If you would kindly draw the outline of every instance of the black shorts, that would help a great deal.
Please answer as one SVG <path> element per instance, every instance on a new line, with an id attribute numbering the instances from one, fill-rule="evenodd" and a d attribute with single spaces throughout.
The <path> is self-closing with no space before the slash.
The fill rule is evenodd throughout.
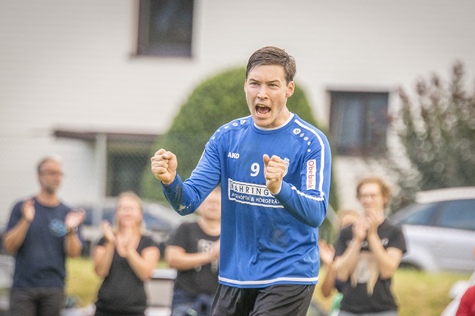
<path id="1" fill-rule="evenodd" d="M 220 284 L 215 297 L 212 309 L 212 316 L 248 316 L 305 316 L 309 307 L 315 289 L 315 285 L 275 285 L 264 288 L 244 288 L 244 289 L 226 286 Z"/>

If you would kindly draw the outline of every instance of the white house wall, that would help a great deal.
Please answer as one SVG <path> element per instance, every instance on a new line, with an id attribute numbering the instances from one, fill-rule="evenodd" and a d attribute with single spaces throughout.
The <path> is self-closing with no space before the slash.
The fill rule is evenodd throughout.
<path id="1" fill-rule="evenodd" d="M 414 1 L 348 0 L 337 1 L 297 0 L 293 1 L 255 0 L 228 1 L 218 0 L 196 0 L 195 7 L 193 58 L 134 58 L 137 6 L 138 2 L 130 0 L 17 0 L 0 2 L 0 175 L 0 224 L 6 220 L 13 201 L 38 191 L 34 167 L 39 158 L 52 152 L 64 157 L 66 176 L 61 193 L 66 201 L 74 203 L 96 199 L 100 189 L 95 185 L 97 169 L 93 145 L 79 141 L 54 138 L 50 132 L 59 127 L 71 129 L 155 133 L 166 133 L 179 108 L 196 85 L 205 78 L 229 67 L 245 64 L 249 55 L 256 49 L 266 45 L 276 45 L 284 48 L 297 59 L 297 82 L 306 89 L 317 119 L 327 125 L 330 116 L 325 94 L 328 88 L 394 91 L 398 86 L 412 87 L 417 78 L 436 72 L 446 77 L 455 59 L 463 60 L 472 77 L 475 66 L 475 43 L 473 39 L 475 2 L 467 0 L 458 2 L 425 0 Z M 343 206 L 353 207 L 354 174 L 353 164 L 344 158 L 335 161 Z"/>

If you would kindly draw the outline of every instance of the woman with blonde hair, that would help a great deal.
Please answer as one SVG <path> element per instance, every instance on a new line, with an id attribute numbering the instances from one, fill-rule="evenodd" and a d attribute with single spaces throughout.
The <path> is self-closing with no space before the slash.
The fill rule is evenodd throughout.
<path id="1" fill-rule="evenodd" d="M 95 271 L 98 276 L 104 279 L 98 293 L 96 304 L 96 316 L 128 315 L 133 316 L 144 316 L 147 300 L 144 285 L 144 281 L 150 278 L 158 262 L 160 254 L 157 246 L 150 236 L 143 235 L 143 209 L 141 200 L 134 192 L 125 192 L 119 195 L 116 206 L 114 228 L 106 220 L 102 224 L 103 236 L 94 249 L 93 258 Z"/>

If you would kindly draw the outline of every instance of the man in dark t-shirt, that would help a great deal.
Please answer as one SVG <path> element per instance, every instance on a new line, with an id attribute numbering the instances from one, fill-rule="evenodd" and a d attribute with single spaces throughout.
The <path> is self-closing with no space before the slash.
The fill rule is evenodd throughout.
<path id="1" fill-rule="evenodd" d="M 14 316 L 36 315 L 41 316 L 59 316 L 64 303 L 64 288 L 66 271 L 65 262 L 67 256 L 72 257 L 79 256 L 82 249 L 82 241 L 78 234 L 78 226 L 83 222 L 85 215 L 84 210 L 74 211 L 64 204 L 57 195 L 57 191 L 61 183 L 63 174 L 61 162 L 55 157 L 51 156 L 41 160 L 37 167 L 38 180 L 40 185 L 40 190 L 38 194 L 28 199 L 16 203 L 12 210 L 3 240 L 4 249 L 15 256 L 15 269 L 10 296 L 10 306 L 9 315 Z"/>
<path id="2" fill-rule="evenodd" d="M 220 190 L 216 189 L 207 197 L 197 211 L 200 216 L 196 222 L 182 224 L 178 229 L 174 237 L 169 246 L 167 246 L 165 255 L 170 267 L 177 269 L 177 277 L 175 283 L 172 307 L 172 316 L 193 315 L 205 316 L 210 314 L 210 310 L 213 299 L 218 286 L 218 267 L 219 249 L 221 206 L 221 199 Z"/>

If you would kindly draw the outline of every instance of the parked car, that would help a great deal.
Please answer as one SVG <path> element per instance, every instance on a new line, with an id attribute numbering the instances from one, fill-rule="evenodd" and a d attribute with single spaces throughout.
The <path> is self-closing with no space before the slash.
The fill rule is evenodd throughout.
<path id="1" fill-rule="evenodd" d="M 430 272 L 447 271 L 469 273 L 475 271 L 475 262 L 472 251 L 475 246 L 475 187 L 464 187 L 462 188 L 451 188 L 421 192 L 416 195 L 416 201 L 388 218 L 398 225 L 401 225 L 406 239 L 407 247 L 407 253 L 402 257 L 401 267 L 412 267 Z"/>
<path id="2" fill-rule="evenodd" d="M 144 221 L 146 232 L 152 235 L 152 238 L 158 243 L 162 258 L 163 256 L 165 247 L 180 224 L 185 221 L 191 221 L 195 220 L 195 215 L 182 216 L 175 212 L 170 206 L 154 202 L 147 201 L 143 201 L 144 215 Z M 102 235 L 101 224 L 102 220 L 106 220 L 114 225 L 114 214 L 117 199 L 114 197 L 108 197 L 101 206 L 81 205 L 76 207 L 85 209 L 86 213 L 86 217 L 82 227 L 82 233 L 85 243 L 83 251 L 83 255 L 90 255 L 94 244 L 98 242 Z"/>

